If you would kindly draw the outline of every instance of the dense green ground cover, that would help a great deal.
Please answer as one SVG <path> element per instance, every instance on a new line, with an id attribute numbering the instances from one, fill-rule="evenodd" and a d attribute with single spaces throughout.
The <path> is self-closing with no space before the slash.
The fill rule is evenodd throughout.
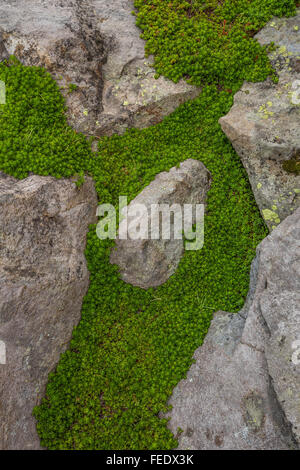
<path id="1" fill-rule="evenodd" d="M 272 71 L 264 51 L 259 44 L 253 42 L 252 37 L 272 16 L 290 15 L 295 9 L 295 0 L 151 0 L 135 0 L 134 4 L 138 8 L 137 23 L 143 31 L 142 37 L 147 40 L 146 52 L 155 55 L 154 65 L 158 76 L 162 74 L 176 82 L 181 78 L 185 78 L 191 83 L 199 86 L 215 83 L 229 88 L 239 79 L 246 78 L 251 81 L 257 81 L 264 80 Z"/>
<path id="2" fill-rule="evenodd" d="M 15 64 L 0 64 L 0 77 L 7 85 L 7 105 L 0 105 L 0 170 L 22 179 L 30 173 L 59 177 L 88 174 L 93 176 L 100 202 L 117 204 L 119 195 L 127 195 L 130 201 L 161 171 L 166 170 L 188 158 L 200 159 L 212 173 L 213 183 L 209 193 L 205 225 L 205 244 L 201 251 L 190 251 L 185 254 L 175 275 L 164 286 L 146 291 L 123 283 L 119 278 L 116 267 L 109 264 L 109 253 L 113 242 L 98 240 L 94 225 L 89 232 L 86 251 L 91 283 L 83 304 L 81 322 L 75 330 L 69 350 L 62 356 L 56 371 L 49 378 L 46 398 L 35 411 L 42 444 L 50 449 L 169 449 L 176 446 L 176 442 L 158 413 L 165 409 L 167 400 L 176 384 L 182 379 L 191 364 L 193 352 L 203 342 L 213 312 L 217 310 L 237 311 L 241 308 L 248 290 L 250 264 L 257 245 L 265 236 L 267 232 L 254 200 L 245 171 L 218 123 L 218 118 L 227 113 L 232 104 L 233 94 L 241 84 L 241 79 L 263 78 L 271 71 L 263 51 L 249 38 L 249 47 L 260 51 L 261 57 L 255 78 L 251 66 L 240 73 L 237 54 L 233 76 L 228 81 L 225 67 L 221 77 L 230 84 L 231 90 L 220 90 L 219 72 L 198 98 L 181 106 L 160 124 L 144 130 L 129 130 L 123 135 L 100 139 L 98 154 L 91 153 L 90 143 L 67 125 L 64 113 L 64 103 L 57 85 L 43 69 Z M 266 2 L 231 1 L 205 3 L 220 4 L 230 13 L 230 5 L 247 5 L 247 12 L 252 11 L 253 25 L 260 26 L 272 13 L 264 10 Z M 136 1 L 141 13 L 140 22 L 152 24 L 146 13 L 152 5 L 173 17 L 174 5 L 188 3 L 172 1 L 169 5 L 164 1 Z M 276 0 L 276 11 L 282 14 L 293 13 L 294 1 Z M 198 83 L 206 77 L 192 74 Z M 165 50 L 165 62 L 171 46 Z M 204 2 L 192 2 L 198 7 Z M 189 18 L 195 23 L 198 16 Z M 181 76 L 178 68 L 175 79 Z M 169 75 L 162 65 L 162 72 Z M 219 55 L 220 68 L 223 62 Z"/>

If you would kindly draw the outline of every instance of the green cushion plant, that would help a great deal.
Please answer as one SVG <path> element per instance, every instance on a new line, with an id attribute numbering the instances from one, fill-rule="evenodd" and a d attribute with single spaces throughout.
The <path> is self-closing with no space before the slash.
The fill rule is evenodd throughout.
<path id="1" fill-rule="evenodd" d="M 167 1 L 161 0 L 135 0 L 134 4 L 138 10 L 137 15 L 137 23 L 143 31 L 142 37 L 147 41 L 146 52 L 155 55 L 154 64 L 158 76 L 163 75 L 176 82 L 183 77 L 195 85 L 202 86 L 215 83 L 222 87 L 229 88 L 239 79 L 253 81 L 261 81 L 273 73 L 264 49 L 251 37 L 273 16 L 292 15 L 295 10 L 295 0 L 280 1 L 276 0 L 174 0 Z"/>

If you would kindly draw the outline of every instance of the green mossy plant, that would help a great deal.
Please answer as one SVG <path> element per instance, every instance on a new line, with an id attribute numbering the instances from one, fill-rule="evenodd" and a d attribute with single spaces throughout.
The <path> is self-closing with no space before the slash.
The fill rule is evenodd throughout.
<path id="1" fill-rule="evenodd" d="M 68 86 L 68 92 L 69 94 L 72 93 L 78 89 L 78 85 L 74 84 L 75 83 L 70 83 Z"/>
<path id="2" fill-rule="evenodd" d="M 207 74 L 197 68 L 189 72 L 194 83 L 209 83 L 198 98 L 184 104 L 158 125 L 142 130 L 130 129 L 122 136 L 105 137 L 100 140 L 98 153 L 92 153 L 88 140 L 67 126 L 63 99 L 56 84 L 48 73 L 38 67 L 25 67 L 19 64 L 0 64 L 0 79 L 6 83 L 7 105 L 0 105 L 0 170 L 19 178 L 25 178 L 30 172 L 40 175 L 51 175 L 58 178 L 88 174 L 93 176 L 100 203 L 118 204 L 118 195 L 127 195 L 130 202 L 160 171 L 168 170 L 189 157 L 202 161 L 212 173 L 213 181 L 208 197 L 205 225 L 205 242 L 202 250 L 186 252 L 176 273 L 161 287 L 145 291 L 120 281 L 116 266 L 109 264 L 109 255 L 113 242 L 99 240 L 92 225 L 87 239 L 86 256 L 90 273 L 90 288 L 83 302 L 81 322 L 74 330 L 69 350 L 62 355 L 55 372 L 50 374 L 46 397 L 34 412 L 42 445 L 51 449 L 173 449 L 177 443 L 166 425 L 166 420 L 159 419 L 158 413 L 167 409 L 166 404 L 175 386 L 185 375 L 192 362 L 193 352 L 202 344 L 214 312 L 220 309 L 235 312 L 242 307 L 248 290 L 250 265 L 257 245 L 266 235 L 267 231 L 254 200 L 244 168 L 218 123 L 218 119 L 229 111 L 235 93 L 252 65 L 255 70 L 254 79 L 264 78 L 271 70 L 262 50 L 257 61 L 251 51 L 246 68 L 243 45 L 240 56 L 236 53 L 232 70 L 227 68 L 207 65 Z M 157 20 L 143 14 L 145 7 L 154 15 L 156 8 L 161 8 L 166 16 L 177 21 L 178 9 L 173 7 L 182 3 L 180 15 L 185 15 L 184 31 L 194 30 L 195 16 L 187 14 L 187 3 L 197 11 L 205 2 L 170 2 L 169 10 L 165 9 L 168 1 L 135 2 L 141 12 L 138 22 L 145 30 Z M 246 2 L 248 19 L 251 12 L 251 26 L 260 27 L 271 13 L 265 7 L 266 2 Z M 293 13 L 293 1 L 271 2 L 278 15 Z M 207 2 L 226 12 L 226 18 L 230 18 L 230 5 L 243 5 L 241 1 Z M 166 68 L 168 51 L 169 63 L 173 62 L 172 44 L 164 49 L 164 61 L 159 70 L 169 76 Z M 186 70 L 178 68 L 173 78 L 177 79 L 186 74 Z M 221 81 L 230 85 L 230 90 L 219 90 Z M 201 54 L 198 65 L 202 67 L 208 56 Z M 204 22 L 197 32 L 209 30 Z M 241 57 L 242 63 L 243 76 L 237 64 Z M 160 44 L 164 44 L 163 35 L 159 29 Z M 249 52 L 253 42 L 248 37 Z"/>
<path id="3" fill-rule="evenodd" d="M 163 75 L 177 83 L 181 78 L 187 79 L 189 83 L 200 86 L 215 84 L 223 88 L 231 88 L 238 79 L 252 81 L 260 81 L 266 79 L 269 74 L 274 74 L 265 52 L 266 48 L 252 39 L 254 34 L 273 16 L 289 16 L 295 13 L 296 6 L 294 0 L 172 0 L 135 0 L 137 24 L 143 31 L 142 37 L 146 40 L 146 53 L 155 55 L 154 64 L 158 76 Z"/>
<path id="4" fill-rule="evenodd" d="M 284 161 L 282 164 L 283 169 L 287 172 L 290 173 L 297 175 L 299 175 L 300 173 L 300 152 L 299 154 L 289 160 Z"/>

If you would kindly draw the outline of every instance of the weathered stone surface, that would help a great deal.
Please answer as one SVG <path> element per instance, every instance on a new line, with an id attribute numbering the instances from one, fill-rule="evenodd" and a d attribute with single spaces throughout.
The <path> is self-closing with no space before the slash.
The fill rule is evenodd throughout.
<path id="1" fill-rule="evenodd" d="M 171 220 L 171 239 L 163 239 L 161 230 L 159 233 L 161 237 L 157 240 L 149 239 L 134 240 L 130 239 L 122 240 L 119 237 L 116 241 L 116 246 L 112 251 L 110 261 L 120 267 L 121 277 L 126 282 L 144 288 L 154 287 L 162 284 L 175 272 L 184 251 L 184 241 L 174 237 L 174 221 Z M 179 204 L 182 212 L 185 204 L 205 204 L 207 192 L 210 186 L 211 176 L 205 166 L 200 161 L 189 159 L 180 164 L 180 168 L 174 167 L 168 172 L 162 172 L 129 204 L 128 209 L 138 204 L 146 205 L 148 215 L 149 231 L 152 226 L 150 222 L 151 205 L 158 204 Z M 128 216 L 128 227 L 132 221 Z M 141 214 L 141 223 L 145 220 Z"/>
<path id="2" fill-rule="evenodd" d="M 176 84 L 162 77 L 157 80 L 153 77 L 155 73 L 151 66 L 152 58 L 145 59 L 144 42 L 140 37 L 141 31 L 135 25 L 135 17 L 131 14 L 133 6 L 132 0 L 60 0 L 4 0 L 0 0 L 0 28 L 5 46 L 9 54 L 13 54 L 26 65 L 40 65 L 46 67 L 62 87 L 67 101 L 69 123 L 75 128 L 88 134 L 100 135 L 123 131 L 128 127 L 145 127 L 158 122 L 183 102 L 196 96 L 200 90 L 182 81 Z M 69 87 L 70 83 L 78 84 L 78 89 L 70 93 Z"/>
<path id="3" fill-rule="evenodd" d="M 106 41 L 108 53 L 106 62 L 103 68 L 104 81 L 103 90 L 103 112 L 99 120 L 103 121 L 102 127 L 109 129 L 113 125 L 114 129 L 122 131 L 129 126 L 143 128 L 161 121 L 162 117 L 170 113 L 186 100 L 196 97 L 199 93 L 199 89 L 189 85 L 182 79 L 177 85 L 161 76 L 157 81 L 154 77 L 155 73 L 151 65 L 153 58 L 149 57 L 145 60 L 145 42 L 140 38 L 141 30 L 135 26 L 135 19 L 131 12 L 134 7 L 131 0 L 97 0 L 95 4 L 97 15 L 101 15 L 101 22 L 100 31 Z"/>
<path id="4" fill-rule="evenodd" d="M 2 35 L 0 32 L 0 62 L 1 62 L 8 59 L 9 57 L 9 53 L 7 51 L 3 41 Z"/>
<path id="5" fill-rule="evenodd" d="M 234 104 L 229 113 L 219 120 L 223 130 L 231 141 L 234 148 L 240 156 L 249 176 L 250 181 L 257 203 L 269 228 L 272 229 L 300 205 L 300 176 L 286 171 L 283 167 L 284 162 L 291 159 L 300 159 L 300 48 L 300 9 L 296 17 L 279 19 L 275 18 L 255 36 L 261 44 L 265 45 L 273 41 L 280 47 L 270 54 L 271 61 L 279 76 L 279 81 L 276 85 L 269 79 L 261 83 L 249 83 L 245 82 L 241 90 L 235 95 Z"/>
<path id="6" fill-rule="evenodd" d="M 195 353 L 195 363 L 191 366 L 186 379 L 181 381 L 175 389 L 170 400 L 173 409 L 168 413 L 170 430 L 176 435 L 179 427 L 184 431 L 179 437 L 179 449 L 298 449 L 300 442 L 300 264 L 299 258 L 300 248 L 300 208 L 295 213 L 287 218 L 258 247 L 257 256 L 252 265 L 250 289 L 245 306 L 239 314 L 220 312 L 216 313 L 204 343 Z"/>
<path id="7" fill-rule="evenodd" d="M 50 177 L 31 176 L 21 181 L 16 180 L 0 173 L 0 341 L 6 345 L 6 364 L 0 364 L 0 449 L 38 449 L 40 445 L 32 415 L 33 408 L 44 394 L 48 375 L 55 367 L 62 352 L 67 348 L 74 326 L 79 322 L 82 300 L 88 288 L 88 274 L 84 253 L 86 235 L 89 224 L 95 222 L 97 199 L 92 181 L 89 178 L 79 190 L 70 180 L 56 180 Z"/>
<path id="8" fill-rule="evenodd" d="M 15 55 L 24 65 L 36 65 L 45 67 L 58 82 L 66 99 L 69 122 L 74 128 L 88 133 L 93 127 L 101 108 L 102 75 L 101 65 L 105 58 L 103 39 L 98 29 L 94 27 L 94 12 L 89 0 L 84 2 L 73 0 L 45 0 L 0 0 L 0 31 L 6 50 L 11 55 Z M 71 83 L 78 85 L 78 89 L 70 94 L 69 86 Z M 87 109 L 90 115 L 85 115 Z"/>

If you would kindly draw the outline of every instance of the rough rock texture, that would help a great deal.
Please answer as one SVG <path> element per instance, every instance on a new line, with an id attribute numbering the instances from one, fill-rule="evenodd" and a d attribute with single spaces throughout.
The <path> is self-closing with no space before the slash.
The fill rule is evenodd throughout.
<path id="1" fill-rule="evenodd" d="M 116 239 L 116 246 L 112 251 L 110 261 L 120 267 L 121 277 L 126 282 L 144 288 L 154 287 L 162 284 L 175 272 L 184 251 L 184 242 L 174 236 L 174 219 L 171 219 L 172 228 L 170 232 L 171 237 L 163 240 L 162 229 L 159 233 L 160 238 L 156 240 L 150 239 L 130 240 Z M 129 204 L 128 209 L 138 204 L 144 204 L 148 212 L 147 220 L 150 228 L 158 226 L 159 222 L 152 225 L 150 219 L 151 205 L 158 204 L 179 204 L 183 211 L 183 204 L 205 204 L 207 192 L 210 188 L 211 176 L 205 166 L 201 162 L 189 159 L 180 164 L 180 168 L 174 167 L 168 172 L 162 172 Z M 140 221 L 144 221 L 144 215 L 141 213 Z M 128 216 L 128 227 L 132 219 Z M 195 217 L 192 222 L 195 223 Z"/>
<path id="2" fill-rule="evenodd" d="M 281 224 L 259 245 L 256 258 L 252 265 L 250 289 L 246 303 L 242 311 L 235 315 L 223 312 L 216 313 L 203 345 L 195 353 L 195 362 L 190 369 L 185 380 L 181 381 L 175 389 L 170 400 L 173 409 L 168 413 L 170 429 L 176 434 L 179 427 L 184 431 L 179 437 L 179 449 L 298 449 L 300 442 L 300 247 L 300 208 Z"/>
<path id="3" fill-rule="evenodd" d="M 0 0 L 0 31 L 7 53 L 15 55 L 24 65 L 36 65 L 45 67 L 59 83 L 67 100 L 68 115 L 70 123 L 78 130 L 89 132 L 92 125 L 96 121 L 98 112 L 101 112 L 101 93 L 102 79 L 101 64 L 105 59 L 103 39 L 93 23 L 94 15 L 88 1 L 83 2 L 71 0 L 16 0 Z M 78 86 L 78 90 L 69 94 L 69 86 L 72 82 Z M 91 116 L 86 116 L 85 110 L 89 110 Z"/>
<path id="4" fill-rule="evenodd" d="M 4 342 L 6 350 L 6 364 L 0 364 L 0 449 L 38 449 L 40 445 L 32 415 L 33 408 L 44 394 L 48 375 L 55 367 L 62 352 L 67 348 L 74 326 L 79 322 L 82 299 L 88 289 L 88 274 L 84 253 L 86 236 L 88 225 L 95 222 L 97 199 L 92 181 L 89 178 L 79 190 L 70 180 L 56 180 L 50 177 L 31 176 L 21 181 L 16 180 L 0 173 L 0 341 Z"/>
<path id="5" fill-rule="evenodd" d="M 101 22 L 100 31 L 105 40 L 107 55 L 107 60 L 103 68 L 104 81 L 102 98 L 103 112 L 99 119 L 101 123 L 100 130 L 113 128 L 121 132 L 128 126 L 143 128 L 161 121 L 162 117 L 170 113 L 186 100 L 196 97 L 201 89 L 189 85 L 183 80 L 176 84 L 162 76 L 157 81 L 154 77 L 155 73 L 151 65 L 153 58 L 149 57 L 145 60 L 145 42 L 140 38 L 141 30 L 135 26 L 135 17 L 130 13 L 133 9 L 133 4 L 131 0 L 99 0 L 95 2 L 96 16 L 101 15 Z"/>
<path id="6" fill-rule="evenodd" d="M 196 96 L 200 90 L 183 82 L 176 84 L 164 78 L 154 79 L 154 69 L 150 66 L 152 58 L 145 59 L 144 42 L 140 37 L 141 32 L 135 25 L 135 18 L 131 13 L 133 9 L 132 0 L 36 0 L 0 0 L 0 30 L 4 43 L 0 44 L 0 59 L 5 57 L 4 46 L 9 54 L 13 54 L 26 65 L 40 65 L 46 67 L 62 87 L 67 100 L 69 122 L 75 128 L 88 134 L 101 135 L 124 131 L 126 127 L 145 127 L 158 122 L 184 101 Z M 70 93 L 69 87 L 71 83 L 78 85 L 78 89 Z"/>
<path id="7" fill-rule="evenodd" d="M 0 32 L 0 62 L 4 61 L 5 60 L 9 59 L 9 54 L 5 46 L 2 35 Z"/>
<path id="8" fill-rule="evenodd" d="M 234 148 L 240 156 L 249 176 L 250 182 L 258 205 L 269 228 L 272 229 L 300 205 L 300 176 L 286 171 L 283 167 L 285 161 L 292 159 L 300 160 L 300 9 L 298 15 L 291 18 L 273 19 L 256 37 L 262 45 L 266 45 L 273 41 L 279 48 L 270 54 L 271 61 L 279 76 L 279 81 L 276 85 L 269 79 L 261 83 L 249 83 L 245 82 L 241 90 L 235 95 L 233 107 L 228 114 L 220 119 L 220 125 L 231 141 Z"/>

